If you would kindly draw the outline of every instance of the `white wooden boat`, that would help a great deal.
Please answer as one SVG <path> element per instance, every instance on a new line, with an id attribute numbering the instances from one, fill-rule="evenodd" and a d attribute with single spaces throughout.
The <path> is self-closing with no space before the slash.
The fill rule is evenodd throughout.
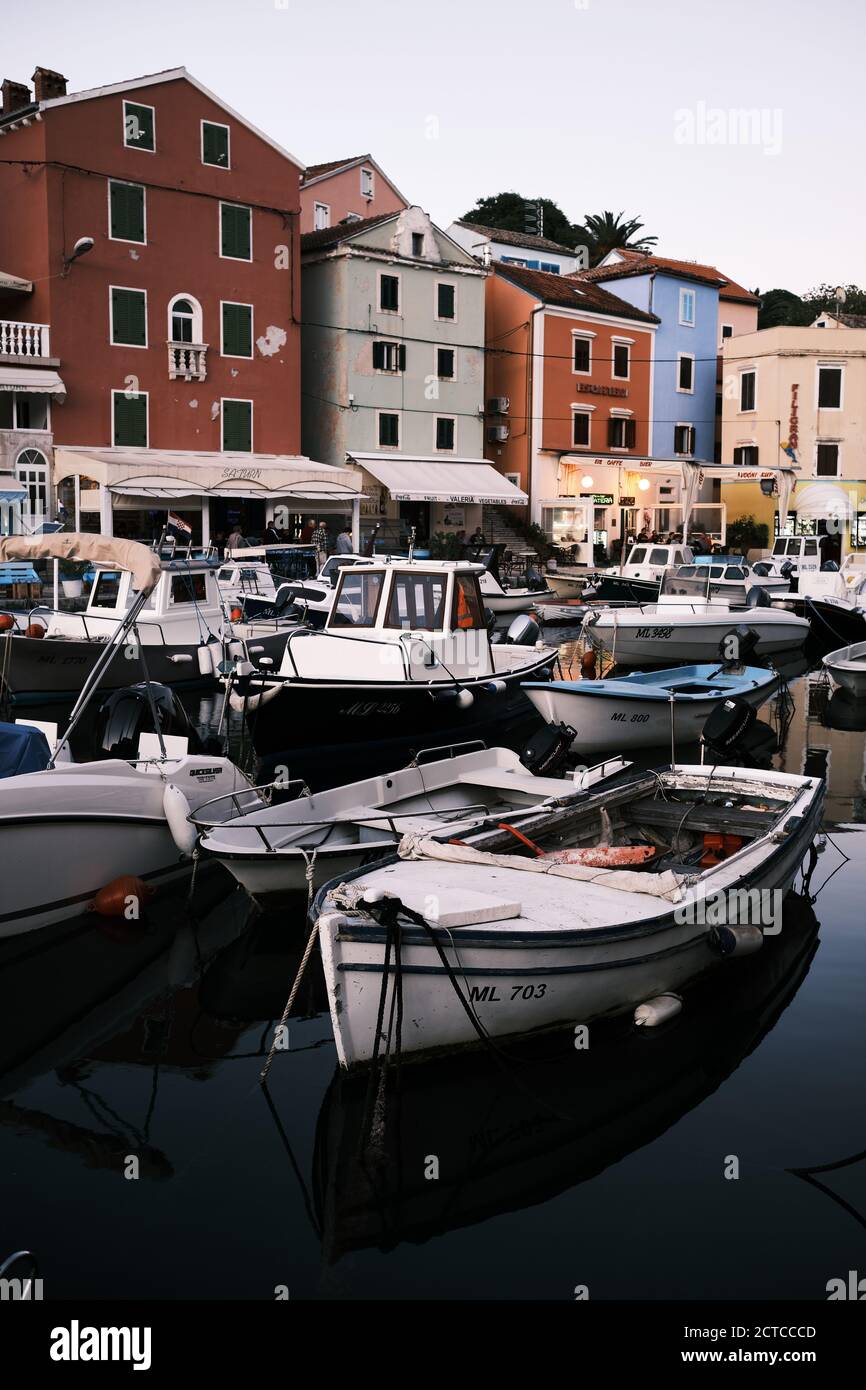
<path id="1" fill-rule="evenodd" d="M 697 742 L 708 715 L 727 699 L 738 698 L 758 709 L 778 687 L 777 674 L 764 668 L 746 667 L 736 673 L 714 664 L 676 666 L 668 670 L 635 673 L 615 678 L 527 683 L 523 689 L 547 723 L 564 724 L 576 731 L 572 747 L 582 755 L 680 744 Z"/>
<path id="2" fill-rule="evenodd" d="M 273 786 L 218 799 L 201 807 L 191 820 L 202 832 L 198 847 L 204 855 L 217 859 L 257 901 L 305 889 L 308 864 L 318 884 L 391 852 L 405 833 L 444 834 L 470 840 L 477 829 L 504 818 L 530 832 L 537 818 L 556 805 L 568 805 L 585 796 L 586 790 L 629 766 L 618 758 L 582 773 L 574 780 L 533 775 L 509 748 L 481 748 L 434 759 L 421 755 L 404 769 L 317 793 L 305 790 L 296 800 L 263 806 L 259 798 L 273 793 Z M 220 823 L 211 827 L 211 812 L 215 812 Z"/>
<path id="3" fill-rule="evenodd" d="M 834 681 L 851 695 L 858 699 L 866 698 L 866 640 L 833 651 L 823 657 L 823 665 L 829 672 Z"/>
<path id="4" fill-rule="evenodd" d="M 841 568 L 835 567 L 801 573 L 797 585 L 797 592 L 788 599 L 773 600 L 783 606 L 808 618 L 812 624 L 818 638 L 826 642 L 835 637 L 856 642 L 866 637 L 866 553 L 852 552 L 846 556 Z"/>
<path id="5" fill-rule="evenodd" d="M 447 1048 L 555 1027 L 575 1027 L 676 991 L 721 963 L 726 953 L 755 949 L 779 922 L 768 910 L 790 886 L 820 824 L 824 780 L 782 773 L 697 765 L 635 774 L 628 784 L 591 794 L 581 807 L 552 813 L 547 833 L 535 831 L 544 852 L 583 849 L 604 859 L 612 845 L 632 855 L 649 844 L 657 852 L 642 871 L 520 856 L 527 847 L 506 829 L 466 847 L 407 836 L 397 858 L 325 886 L 314 904 L 339 1062 L 346 1069 L 371 1061 L 383 1051 L 410 1053 Z M 730 856 L 707 866 L 704 834 L 730 836 Z"/>

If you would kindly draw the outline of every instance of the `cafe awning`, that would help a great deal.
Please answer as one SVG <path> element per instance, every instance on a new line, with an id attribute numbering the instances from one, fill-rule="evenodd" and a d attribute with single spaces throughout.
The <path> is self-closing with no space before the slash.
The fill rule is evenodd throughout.
<path id="1" fill-rule="evenodd" d="M 484 460 L 427 458 L 361 453 L 351 453 L 348 460 L 362 468 L 384 486 L 393 500 L 450 503 L 477 503 L 493 505 L 525 505 L 528 501 L 527 495 L 504 477 L 493 465 Z"/>
<path id="2" fill-rule="evenodd" d="M 65 385 L 57 372 L 52 370 L 6 366 L 0 366 L 0 391 L 43 393 L 52 395 L 61 400 L 65 399 L 66 393 Z"/>
<path id="3" fill-rule="evenodd" d="M 106 487 L 113 495 L 174 501 L 186 497 L 217 497 L 289 501 L 295 498 L 301 505 L 311 501 L 350 502 L 360 497 L 357 472 L 347 467 L 334 467 L 305 457 L 148 449 L 97 449 L 77 447 L 55 448 L 54 478 L 58 481 L 72 474 L 90 478 Z"/>

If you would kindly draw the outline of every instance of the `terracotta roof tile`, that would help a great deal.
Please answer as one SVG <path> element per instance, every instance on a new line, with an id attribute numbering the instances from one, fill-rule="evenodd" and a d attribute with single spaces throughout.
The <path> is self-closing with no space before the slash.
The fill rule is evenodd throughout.
<path id="1" fill-rule="evenodd" d="M 493 266 L 494 273 L 517 285 L 544 302 L 588 314 L 601 313 L 648 323 L 656 324 L 661 321 L 656 315 L 645 312 L 624 301 L 605 289 L 590 282 L 577 283 L 579 276 L 569 276 L 533 270 L 497 262 Z"/>
<path id="2" fill-rule="evenodd" d="M 323 249 L 355 237 L 361 232 L 398 217 L 399 213 L 391 211 L 367 218 L 341 222 L 333 226 L 310 232 L 301 236 L 301 252 Z"/>
<path id="3" fill-rule="evenodd" d="M 306 166 L 303 177 L 302 182 L 307 183 L 325 174 L 346 168 L 372 158 L 367 154 Z"/>
<path id="4" fill-rule="evenodd" d="M 456 224 L 467 229 L 504 244 L 529 249 L 546 250 L 575 257 L 576 253 L 574 249 L 544 237 L 486 226 L 461 219 L 455 219 Z"/>
<path id="5" fill-rule="evenodd" d="M 758 297 L 714 267 L 695 262 L 648 254 L 630 249 L 617 248 L 619 253 L 626 258 L 622 263 L 595 267 L 591 270 L 576 272 L 576 277 L 595 282 L 628 277 L 647 273 L 653 270 L 669 273 L 718 286 L 721 299 L 756 304 L 761 303 Z"/>

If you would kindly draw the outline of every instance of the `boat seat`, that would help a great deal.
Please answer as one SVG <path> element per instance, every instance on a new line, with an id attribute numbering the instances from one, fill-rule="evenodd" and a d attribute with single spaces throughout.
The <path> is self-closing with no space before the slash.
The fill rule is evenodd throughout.
<path id="1" fill-rule="evenodd" d="M 573 794 L 575 790 L 574 784 L 569 780 L 554 778 L 537 777 L 528 772 L 520 773 L 497 768 L 493 768 L 458 774 L 458 783 L 469 786 L 473 785 L 499 790 L 516 791 L 526 794 L 538 795 L 539 799 Z"/>

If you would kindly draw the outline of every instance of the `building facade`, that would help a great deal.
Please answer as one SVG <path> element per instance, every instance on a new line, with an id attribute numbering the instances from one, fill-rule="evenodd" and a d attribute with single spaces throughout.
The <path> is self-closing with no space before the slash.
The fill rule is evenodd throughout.
<path id="1" fill-rule="evenodd" d="M 439 532 L 474 531 L 485 505 L 524 503 L 525 497 L 484 460 L 484 328 L 486 271 L 432 222 L 422 209 L 414 206 L 397 213 L 321 230 L 302 237 L 302 272 L 304 315 L 303 399 L 303 445 L 313 456 L 337 467 L 347 462 L 363 476 L 362 533 L 398 544 L 414 527 L 418 541 L 428 541 Z"/>
<path id="2" fill-rule="evenodd" d="M 309 462 L 300 456 L 300 376 L 299 163 L 180 69 L 70 95 L 63 76 L 37 69 L 34 97 L 24 84 L 7 84 L 0 126 L 0 205 L 15 212 L 0 219 L 0 264 L 33 288 L 4 300 L 5 333 L 0 329 L 0 363 L 26 343 L 36 372 L 23 421 L 16 395 L 15 426 L 43 427 L 51 484 L 49 501 L 76 528 L 150 539 L 171 508 L 187 520 L 199 541 L 241 525 L 260 533 L 269 510 L 302 494 Z M 32 468 L 29 438 L 13 445 L 13 469 Z M 327 490 L 326 474 L 312 469 L 308 491 Z"/>
<path id="3" fill-rule="evenodd" d="M 866 550 L 866 328 L 852 328 L 838 333 L 819 327 L 776 327 L 726 341 L 723 356 L 724 381 L 722 435 L 722 464 L 737 469 L 736 478 L 721 482 L 729 519 L 751 515 L 768 526 L 771 544 L 779 525 L 779 498 L 770 492 L 774 472 L 781 466 L 792 466 L 796 480 L 788 504 L 787 533 L 825 535 L 824 559 L 838 559 L 850 550 Z"/>
<path id="4" fill-rule="evenodd" d="M 559 546 L 577 545 L 582 562 L 592 563 L 595 547 L 609 547 L 641 529 L 672 529 L 678 524 L 674 509 L 680 501 L 681 470 L 674 459 L 659 461 L 651 458 L 654 336 L 660 320 L 599 286 L 583 280 L 496 264 L 487 285 L 487 456 L 530 497 L 530 517 Z"/>
<path id="5" fill-rule="evenodd" d="M 300 225 L 302 234 L 331 227 L 348 220 L 365 220 L 371 217 L 402 211 L 410 205 L 375 161 L 368 154 L 309 166 L 302 176 L 300 189 L 301 211 Z"/>
<path id="6" fill-rule="evenodd" d="M 496 262 L 557 274 L 572 274 L 586 264 L 575 250 L 542 236 L 491 228 L 459 219 L 448 226 L 448 235 L 484 265 Z"/>

